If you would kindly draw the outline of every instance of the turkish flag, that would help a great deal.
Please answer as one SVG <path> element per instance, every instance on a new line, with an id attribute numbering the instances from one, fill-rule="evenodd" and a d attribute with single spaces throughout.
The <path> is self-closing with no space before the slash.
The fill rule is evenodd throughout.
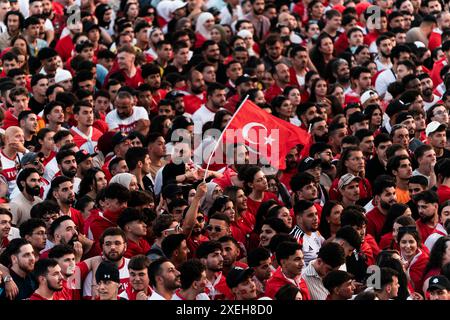
<path id="1" fill-rule="evenodd" d="M 286 168 L 285 157 L 290 150 L 298 145 L 302 145 L 304 148 L 310 144 L 310 135 L 307 131 L 288 122 L 278 118 L 266 112 L 249 100 L 246 100 L 237 111 L 226 128 L 224 134 L 225 143 L 234 143 L 238 142 L 247 145 L 252 152 L 250 154 L 250 164 L 257 164 L 259 162 L 269 165 L 277 169 L 282 170 Z"/>

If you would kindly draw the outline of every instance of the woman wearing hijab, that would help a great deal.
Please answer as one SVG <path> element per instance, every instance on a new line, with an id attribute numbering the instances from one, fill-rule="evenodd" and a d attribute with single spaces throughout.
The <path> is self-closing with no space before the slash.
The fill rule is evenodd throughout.
<path id="1" fill-rule="evenodd" d="M 195 48 L 200 48 L 206 40 L 210 40 L 211 38 L 211 32 L 215 24 L 215 20 L 213 14 L 212 14 L 208 12 L 202 12 L 198 17 L 196 23 L 196 27 L 195 31 L 196 39 Z"/>
<path id="2" fill-rule="evenodd" d="M 110 180 L 110 183 L 116 183 L 120 184 L 124 186 L 131 191 L 137 191 L 139 190 L 139 186 L 136 178 L 133 174 L 127 173 L 120 173 L 116 175 Z"/>

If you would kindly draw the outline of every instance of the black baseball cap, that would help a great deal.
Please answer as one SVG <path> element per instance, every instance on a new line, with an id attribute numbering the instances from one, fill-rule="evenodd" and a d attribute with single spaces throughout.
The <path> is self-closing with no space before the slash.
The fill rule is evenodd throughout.
<path id="1" fill-rule="evenodd" d="M 253 275 L 255 272 L 252 268 L 248 268 L 244 269 L 244 268 L 234 266 L 229 272 L 226 278 L 226 282 L 229 288 L 231 289 L 237 287 L 240 283 L 244 281 Z"/>
<path id="2" fill-rule="evenodd" d="M 117 145 L 127 140 L 128 139 L 129 141 L 129 136 L 124 133 L 120 131 L 113 135 L 113 136 L 111 140 L 111 144 L 113 148 Z"/>
<path id="3" fill-rule="evenodd" d="M 79 164 L 81 163 L 90 157 L 93 157 L 98 154 L 97 153 L 91 154 L 85 150 L 78 150 L 80 151 L 76 152 L 75 157 L 77 164 Z"/>
<path id="4" fill-rule="evenodd" d="M 301 172 L 303 172 L 307 170 L 321 166 L 322 162 L 320 159 L 314 159 L 311 157 L 306 157 L 308 158 L 304 158 L 300 163 L 298 167 L 298 171 Z"/>
<path id="5" fill-rule="evenodd" d="M 428 291 L 437 290 L 435 289 L 442 290 L 449 290 L 450 292 L 450 281 L 445 276 L 441 275 L 437 275 L 430 278 L 429 282 Z"/>
<path id="6" fill-rule="evenodd" d="M 168 92 L 165 97 L 165 99 L 167 99 L 171 101 L 178 97 L 182 97 L 186 95 L 182 92 L 177 90 L 173 90 L 169 92 Z"/>

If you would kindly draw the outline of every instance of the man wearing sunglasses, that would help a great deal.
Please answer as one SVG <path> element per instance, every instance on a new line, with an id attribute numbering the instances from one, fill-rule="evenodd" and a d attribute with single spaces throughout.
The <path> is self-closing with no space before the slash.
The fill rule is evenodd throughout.
<path id="1" fill-rule="evenodd" d="M 224 214 L 219 213 L 214 215 L 210 218 L 209 224 L 206 227 L 208 234 L 209 239 L 217 241 L 218 240 L 222 237 L 231 235 L 230 224 L 230 220 L 228 216 Z"/>

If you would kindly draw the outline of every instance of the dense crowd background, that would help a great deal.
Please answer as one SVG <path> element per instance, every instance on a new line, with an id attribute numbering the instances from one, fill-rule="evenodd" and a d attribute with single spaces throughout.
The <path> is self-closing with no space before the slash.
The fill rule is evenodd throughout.
<path id="1" fill-rule="evenodd" d="M 224 300 L 276 299 L 281 300 L 450 300 L 450 120 L 450 3 L 437 0 L 329 0 L 272 1 L 266 0 L 121 0 L 0 0 L 0 103 L 1 140 L 0 163 L 0 299 L 61 300 Z M 306 141 L 287 151 L 279 168 L 268 169 L 247 143 L 226 143 L 215 150 L 217 139 L 211 132 L 223 132 L 245 98 L 259 108 L 254 114 L 268 113 L 301 129 Z M 206 166 L 212 151 L 222 159 Z M 281 136 L 274 143 L 284 145 L 289 137 Z"/>

